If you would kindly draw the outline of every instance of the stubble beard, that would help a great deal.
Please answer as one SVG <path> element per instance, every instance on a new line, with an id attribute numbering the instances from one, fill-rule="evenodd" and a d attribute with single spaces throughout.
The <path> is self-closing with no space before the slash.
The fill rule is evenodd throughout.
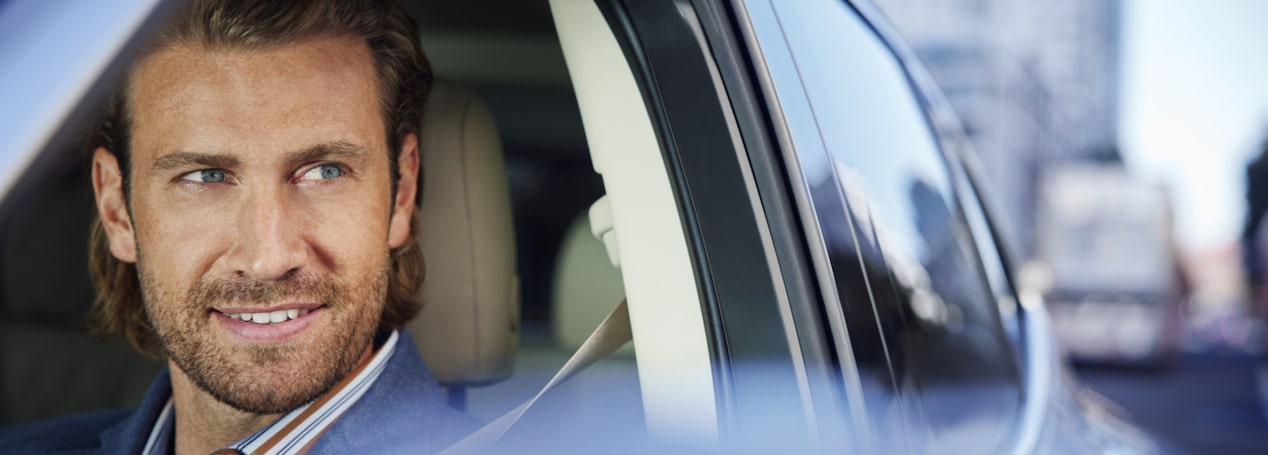
<path id="1" fill-rule="evenodd" d="M 368 276 L 342 283 L 323 277 L 299 274 L 276 281 L 230 280 L 201 280 L 179 295 L 169 293 L 138 263 L 147 317 L 158 335 L 167 356 L 200 388 L 221 402 L 241 411 L 258 414 L 276 414 L 290 411 L 313 401 L 328 391 L 352 370 L 371 342 L 379 323 L 386 297 L 389 262 L 384 258 L 383 266 Z M 223 331 L 211 326 L 220 323 L 208 310 L 218 306 L 264 304 L 281 301 L 319 302 L 325 305 L 320 316 L 327 319 L 325 327 L 311 326 L 292 340 L 271 344 L 226 344 Z"/>

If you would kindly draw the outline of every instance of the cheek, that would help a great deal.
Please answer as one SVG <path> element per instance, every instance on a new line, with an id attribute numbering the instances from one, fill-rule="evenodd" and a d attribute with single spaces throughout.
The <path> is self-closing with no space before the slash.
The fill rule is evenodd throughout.
<path id="1" fill-rule="evenodd" d="M 354 201 L 327 201 L 304 204 L 296 208 L 294 215 L 300 225 L 295 227 L 306 244 L 330 265 L 365 266 L 368 260 L 387 250 L 388 213 L 386 204 L 370 204 Z"/>
<path id="2" fill-rule="evenodd" d="M 164 205 L 139 203 L 134 206 L 134 221 L 139 259 L 150 264 L 161 264 L 161 267 L 150 267 L 151 273 L 156 278 L 175 276 L 196 275 L 197 271 L 204 269 L 229 247 L 228 234 L 233 227 L 231 218 L 226 216 L 224 207 L 185 207 L 175 208 Z"/>

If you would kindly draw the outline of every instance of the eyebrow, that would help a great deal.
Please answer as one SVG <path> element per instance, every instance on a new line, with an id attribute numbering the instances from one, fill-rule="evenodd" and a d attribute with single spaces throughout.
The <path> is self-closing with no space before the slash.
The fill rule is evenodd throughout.
<path id="1" fill-rule="evenodd" d="M 231 155 L 225 154 L 178 151 L 162 157 L 155 161 L 151 167 L 153 173 L 161 173 L 193 166 L 213 168 L 233 168 L 241 165 L 241 160 Z M 283 160 L 289 165 L 296 165 L 318 160 L 336 158 L 347 160 L 360 159 L 365 157 L 366 153 L 364 148 L 344 140 L 317 144 L 300 150 L 288 153 Z"/>
<path id="2" fill-rule="evenodd" d="M 301 150 L 289 153 L 285 158 L 285 162 L 290 165 L 296 165 L 319 160 L 330 159 L 355 160 L 362 159 L 367 155 L 365 149 L 358 145 L 344 141 L 337 141 L 324 143 L 314 145 Z"/>
<path id="3" fill-rule="evenodd" d="M 161 157 L 152 164 L 151 169 L 153 173 L 162 173 L 191 166 L 218 168 L 229 168 L 239 166 L 241 161 L 231 155 L 178 151 Z"/>

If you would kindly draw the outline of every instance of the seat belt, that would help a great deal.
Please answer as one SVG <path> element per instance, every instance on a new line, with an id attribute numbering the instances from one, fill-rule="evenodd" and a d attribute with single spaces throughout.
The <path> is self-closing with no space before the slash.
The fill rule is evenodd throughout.
<path id="1" fill-rule="evenodd" d="M 511 428 L 542 396 L 632 340 L 632 333 L 626 299 L 622 299 L 564 365 L 540 391 L 532 398 L 443 450 L 440 454 L 449 455 L 476 453 L 483 453 L 496 444 Z"/>

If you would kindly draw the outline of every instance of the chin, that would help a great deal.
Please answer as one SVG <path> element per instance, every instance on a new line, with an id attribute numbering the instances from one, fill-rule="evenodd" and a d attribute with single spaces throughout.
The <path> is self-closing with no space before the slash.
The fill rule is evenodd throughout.
<path id="1" fill-rule="evenodd" d="M 339 343 L 343 349 L 336 350 L 271 346 L 255 347 L 247 350 L 235 349 L 225 352 L 208 353 L 188 367 L 179 365 L 200 389 L 235 409 L 256 414 L 275 414 L 284 413 L 312 402 L 330 390 L 354 368 L 369 342 L 368 336 L 360 343 Z"/>

